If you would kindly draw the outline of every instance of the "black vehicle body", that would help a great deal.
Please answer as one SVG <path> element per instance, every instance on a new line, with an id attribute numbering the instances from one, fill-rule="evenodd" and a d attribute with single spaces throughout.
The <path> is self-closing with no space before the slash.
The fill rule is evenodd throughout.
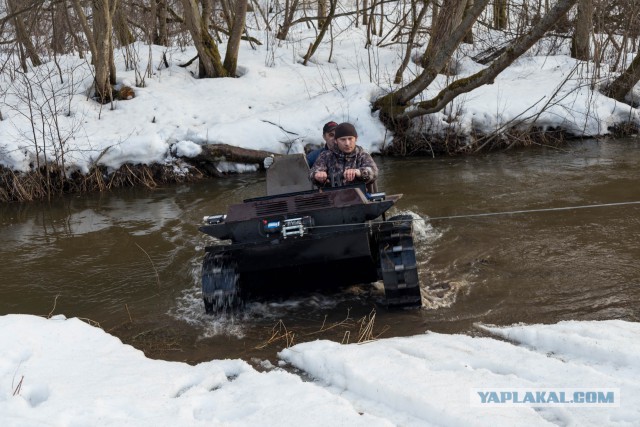
<path id="1" fill-rule="evenodd" d="M 278 158 L 267 172 L 267 196 L 245 200 L 241 203 L 229 206 L 227 214 L 205 217 L 205 224 L 199 230 L 229 244 L 207 245 L 203 268 L 203 296 L 206 312 L 213 312 L 222 307 L 238 304 L 250 289 L 275 289 L 294 286 L 333 286 L 384 281 L 387 304 L 394 306 L 420 306 L 421 299 L 412 234 L 412 220 L 410 216 L 400 216 L 383 221 L 385 212 L 395 204 L 402 195 L 369 194 L 363 184 L 315 189 L 308 180 L 309 170 L 303 155 L 292 155 Z"/>

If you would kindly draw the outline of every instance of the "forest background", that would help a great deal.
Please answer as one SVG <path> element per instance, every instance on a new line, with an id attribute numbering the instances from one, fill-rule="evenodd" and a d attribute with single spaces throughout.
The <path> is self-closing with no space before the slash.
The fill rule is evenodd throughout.
<path id="1" fill-rule="evenodd" d="M 557 144 L 566 138 L 637 133 L 640 123 L 640 0 L 314 0 L 0 0 L 0 201 L 22 201 L 46 198 L 69 192 L 100 191 L 117 187 L 183 181 L 240 170 L 256 170 L 265 155 L 299 152 L 321 143 L 319 130 L 326 119 L 353 120 L 364 130 L 365 149 L 389 155 L 452 155 L 533 144 Z M 205 131 L 185 130 L 180 136 L 140 132 L 134 137 L 113 136 L 130 121 L 143 120 L 155 124 L 170 121 L 170 113 L 145 114 L 158 108 L 144 94 L 177 91 L 169 101 L 179 110 L 190 104 L 201 110 L 232 111 L 235 104 L 268 102 L 275 93 L 287 93 L 291 102 L 308 101 L 308 110 L 275 122 L 263 116 L 257 121 L 240 120 L 229 112 L 226 120 L 210 121 Z M 505 97 L 519 97 L 517 109 L 497 111 L 492 105 L 479 115 L 470 95 L 495 85 L 517 66 L 527 70 L 501 86 Z M 548 94 L 538 96 L 546 80 L 533 77 L 550 69 L 559 69 L 560 80 L 551 82 Z M 309 70 L 326 77 L 319 91 L 309 80 Z M 266 122 L 288 136 L 286 142 L 260 127 Z M 338 98 L 351 102 L 345 113 L 332 108 Z M 167 73 L 183 75 L 179 83 L 167 84 Z M 301 131 L 291 122 L 307 117 L 309 124 Z M 226 133 L 211 135 L 231 122 L 236 124 Z M 188 128 L 179 116 L 171 126 Z M 178 84 L 194 87 L 190 92 L 176 90 Z M 270 139 L 272 143 L 253 144 L 247 141 Z M 253 97 L 242 99 L 250 85 Z M 220 85 L 206 85 L 209 80 L 223 81 Z M 262 80 L 251 78 L 257 68 Z"/>

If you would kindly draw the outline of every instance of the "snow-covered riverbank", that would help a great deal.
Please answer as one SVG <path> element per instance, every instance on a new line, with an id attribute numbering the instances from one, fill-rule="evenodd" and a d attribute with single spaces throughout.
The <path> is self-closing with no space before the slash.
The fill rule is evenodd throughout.
<path id="1" fill-rule="evenodd" d="M 632 426 L 640 419 L 640 389 L 639 324 L 615 320 L 504 327 L 478 326 L 495 338 L 430 333 L 406 338 L 392 338 L 361 344 L 343 345 L 328 341 L 307 342 L 281 351 L 279 361 L 262 361 L 263 373 L 241 360 L 214 360 L 193 366 L 182 363 L 152 360 L 109 334 L 78 319 L 59 316 L 48 319 L 26 315 L 0 316 L 0 422 L 3 426 L 22 427 L 37 425 L 64 426 L 196 426 L 201 425 L 276 426 L 356 426 L 516 426 L 574 425 L 587 426 Z M 506 391 L 544 390 L 548 395 L 558 389 L 577 389 L 590 393 L 612 389 L 614 398 L 600 407 L 587 404 L 560 404 L 550 407 L 506 402 L 487 407 L 472 400 L 474 392 L 499 388 Z"/>
<path id="2" fill-rule="evenodd" d="M 390 83 L 401 61 L 401 45 L 363 49 L 367 39 L 363 28 L 346 28 L 336 34 L 333 45 L 322 44 L 313 62 L 305 67 L 299 62 L 307 47 L 303 42 L 267 43 L 266 34 L 256 33 L 256 37 L 264 36 L 264 45 L 242 44 L 239 56 L 240 78 L 196 79 L 197 62 L 186 68 L 178 66 L 194 57 L 195 50 L 135 44 L 116 52 L 119 83 L 134 87 L 135 98 L 103 106 L 88 98 L 92 83 L 91 67 L 87 61 L 68 56 L 57 59 L 62 71 L 62 83 L 56 66 L 52 61 L 11 82 L 2 82 L 7 89 L 1 105 L 4 120 L 0 121 L 0 165 L 26 172 L 35 165 L 37 152 L 41 161 L 59 160 L 64 153 L 64 165 L 70 170 L 88 171 L 95 164 L 114 169 L 126 163 L 175 163 L 176 157 L 198 155 L 203 144 L 221 143 L 279 153 L 302 152 L 307 144 L 320 145 L 322 125 L 329 120 L 354 122 L 358 130 L 360 146 L 377 153 L 390 143 L 393 137 L 372 112 L 372 102 L 395 86 Z M 435 135 L 448 129 L 460 135 L 487 134 L 508 128 L 518 122 L 535 120 L 536 128 L 560 130 L 575 135 L 604 135 L 621 123 L 640 123 L 639 111 L 592 90 L 589 65 L 566 56 L 569 47 L 556 49 L 551 57 L 542 44 L 509 67 L 490 85 L 484 85 L 458 98 L 445 110 L 425 117 L 425 131 Z M 457 61 L 457 76 L 471 75 L 484 67 L 465 56 L 485 46 L 465 46 Z M 447 76 L 441 75 L 423 94 L 424 98 L 432 97 L 447 83 Z M 135 86 L 149 60 L 153 74 L 144 76 L 144 88 Z M 291 40 L 301 40 L 313 34 L 297 29 Z M 421 69 L 412 62 L 406 72 L 407 80 Z M 127 67 L 125 57 L 131 61 L 132 51 L 138 60 L 135 68 Z M 169 67 L 162 65 L 163 54 L 168 59 Z M 220 169 L 225 170 L 230 166 L 221 162 Z"/>

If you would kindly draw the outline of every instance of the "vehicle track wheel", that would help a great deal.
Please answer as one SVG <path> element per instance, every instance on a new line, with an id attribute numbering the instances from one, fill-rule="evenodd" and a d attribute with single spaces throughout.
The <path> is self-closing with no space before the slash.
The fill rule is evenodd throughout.
<path id="1" fill-rule="evenodd" d="M 380 272 L 383 280 L 387 305 L 391 307 L 420 307 L 422 303 L 416 258 L 412 232 L 412 224 L 413 218 L 409 215 L 399 215 L 388 219 L 389 222 L 393 222 L 391 229 L 383 231 L 379 237 Z"/>
<path id="2" fill-rule="evenodd" d="M 219 253 L 207 252 L 204 258 L 202 268 L 202 291 L 205 309 L 206 314 L 213 314 L 230 309 L 235 309 L 241 306 L 243 301 L 240 286 L 236 263 L 230 255 L 225 253 Z"/>

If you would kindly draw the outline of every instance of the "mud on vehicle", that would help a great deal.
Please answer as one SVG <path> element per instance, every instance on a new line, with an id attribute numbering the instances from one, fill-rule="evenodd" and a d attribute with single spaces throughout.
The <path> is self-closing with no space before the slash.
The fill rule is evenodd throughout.
<path id="1" fill-rule="evenodd" d="M 206 247 L 202 270 L 202 291 L 206 313 L 214 313 L 224 308 L 237 306 L 256 289 L 275 289 L 295 287 L 300 285 L 321 287 L 351 285 L 383 280 L 386 304 L 391 307 L 415 307 L 421 305 L 421 294 L 412 231 L 412 218 L 408 215 L 400 215 L 385 220 L 385 212 L 403 196 L 367 192 L 364 184 L 320 188 L 315 188 L 308 179 L 309 169 L 303 154 L 278 157 L 267 171 L 267 195 L 229 206 L 226 214 L 206 216 L 199 230 L 220 240 L 213 245 Z"/>

